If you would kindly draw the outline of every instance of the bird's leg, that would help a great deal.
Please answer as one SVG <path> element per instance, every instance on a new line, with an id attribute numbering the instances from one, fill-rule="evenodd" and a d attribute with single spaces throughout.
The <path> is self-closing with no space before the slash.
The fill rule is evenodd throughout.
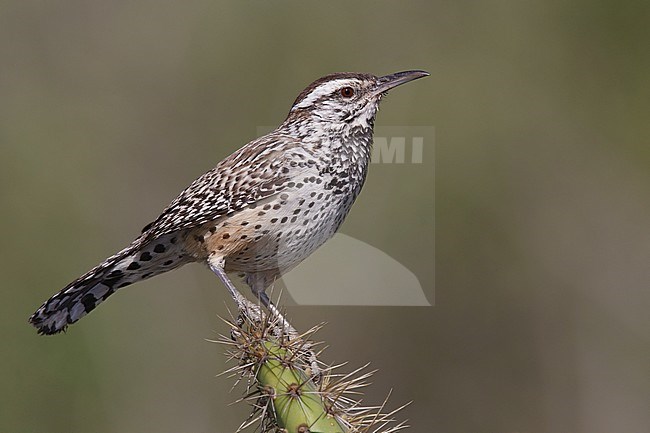
<path id="1" fill-rule="evenodd" d="M 265 292 L 266 288 L 272 284 L 279 272 L 278 270 L 272 270 L 270 271 L 262 271 L 246 273 L 245 280 L 251 289 L 252 292 L 267 309 L 280 326 L 285 334 L 287 334 L 291 340 L 292 339 L 298 336 L 297 332 L 288 321 L 284 317 L 270 299 L 267 293 Z"/>
<path id="2" fill-rule="evenodd" d="M 285 333 L 289 336 L 290 339 L 293 339 L 299 336 L 298 332 L 295 329 L 284 317 L 282 314 L 271 300 L 267 293 L 263 290 L 255 290 L 254 288 L 253 292 L 267 309 L 273 317 L 275 317 Z"/>
<path id="3" fill-rule="evenodd" d="M 262 323 L 264 319 L 260 306 L 251 302 L 240 293 L 227 275 L 224 269 L 224 259 L 218 260 L 209 260 L 208 263 L 209 268 L 216 274 L 226 287 L 237 305 L 238 310 L 240 314 L 237 320 L 239 327 L 243 324 L 243 319 L 242 314 L 246 315 L 254 322 Z"/>
<path id="4" fill-rule="evenodd" d="M 253 319 L 262 322 L 263 318 L 259 306 L 252 303 L 245 298 L 236 288 L 225 272 L 224 267 L 224 259 L 217 260 L 209 260 L 208 264 L 211 270 L 217 275 L 227 288 L 241 313 L 244 311 L 248 314 L 252 313 L 257 317 L 250 317 Z M 285 335 L 291 340 L 302 338 L 297 331 L 282 314 L 270 299 L 263 288 L 259 290 L 261 286 L 254 283 L 260 280 L 248 280 L 251 285 L 252 290 L 259 300 L 268 310 L 273 318 L 275 323 L 272 327 L 278 330 L 280 335 Z M 302 348 L 308 358 L 309 363 L 311 367 L 311 377 L 318 384 L 322 378 L 322 373 L 320 369 L 316 355 L 309 342 L 305 342 Z"/>
<path id="5" fill-rule="evenodd" d="M 266 280 L 263 274 L 257 275 L 253 274 L 249 274 L 246 279 L 252 290 L 262 303 L 276 319 L 281 327 L 283 332 L 291 340 L 303 339 L 302 337 L 293 326 L 289 323 L 271 300 L 265 290 L 269 284 L 269 279 L 274 282 L 275 276 Z M 303 352 L 310 366 L 311 370 L 310 374 L 315 383 L 319 383 L 322 379 L 322 372 L 318 362 L 318 359 L 310 341 L 303 341 L 300 351 Z"/>
<path id="6" fill-rule="evenodd" d="M 218 260 L 208 260 L 208 265 L 213 272 L 217 275 L 227 288 L 233 299 L 240 308 L 247 305 L 247 301 L 243 295 L 239 292 L 227 275 L 224 269 L 225 260 L 222 258 Z M 253 292 L 264 306 L 268 309 L 271 314 L 281 326 L 282 330 L 291 338 L 296 338 L 299 334 L 295 329 L 284 317 L 277 308 L 271 301 L 268 295 L 262 290 L 255 290 L 254 288 Z"/>
<path id="7" fill-rule="evenodd" d="M 209 260 L 208 263 L 209 268 L 217 275 L 224 284 L 230 293 L 234 301 L 239 305 L 243 304 L 242 300 L 245 299 L 242 294 L 238 291 L 232 282 L 228 277 L 224 270 L 223 265 L 224 260 L 223 259 L 216 261 Z"/>

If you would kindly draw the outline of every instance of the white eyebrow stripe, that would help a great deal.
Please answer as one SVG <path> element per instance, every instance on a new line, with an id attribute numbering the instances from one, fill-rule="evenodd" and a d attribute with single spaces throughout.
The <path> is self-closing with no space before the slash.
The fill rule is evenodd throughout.
<path id="1" fill-rule="evenodd" d="M 330 94 L 339 88 L 345 86 L 346 84 L 351 86 L 357 83 L 357 80 L 349 79 L 338 79 L 321 84 L 315 88 L 298 104 L 293 107 L 296 108 L 305 108 L 313 104 L 317 100 L 323 96 Z"/>

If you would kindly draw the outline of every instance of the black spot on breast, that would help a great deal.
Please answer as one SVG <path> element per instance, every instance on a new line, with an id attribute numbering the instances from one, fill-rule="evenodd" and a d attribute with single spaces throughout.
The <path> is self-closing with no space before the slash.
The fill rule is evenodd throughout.
<path id="1" fill-rule="evenodd" d="M 156 244 L 154 248 L 154 252 L 157 253 L 164 253 L 166 249 L 164 245 L 162 244 Z"/>
<path id="2" fill-rule="evenodd" d="M 152 255 L 148 252 L 143 252 L 140 257 L 140 261 L 149 261 L 152 259 Z"/>
<path id="3" fill-rule="evenodd" d="M 163 263 L 164 266 L 168 266 L 172 264 L 173 264 L 173 260 L 168 260 Z"/>
<path id="4" fill-rule="evenodd" d="M 128 267 L 125 269 L 130 270 L 136 270 L 142 267 L 140 265 L 138 262 L 134 261 L 135 262 L 130 263 Z"/>

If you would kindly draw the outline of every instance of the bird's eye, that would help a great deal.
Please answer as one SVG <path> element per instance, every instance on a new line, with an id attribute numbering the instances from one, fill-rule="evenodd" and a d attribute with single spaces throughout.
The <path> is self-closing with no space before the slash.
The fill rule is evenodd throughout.
<path id="1" fill-rule="evenodd" d="M 344 98 L 350 98 L 354 96 L 355 92 L 353 88 L 348 86 L 346 87 L 341 88 L 340 93 Z"/>

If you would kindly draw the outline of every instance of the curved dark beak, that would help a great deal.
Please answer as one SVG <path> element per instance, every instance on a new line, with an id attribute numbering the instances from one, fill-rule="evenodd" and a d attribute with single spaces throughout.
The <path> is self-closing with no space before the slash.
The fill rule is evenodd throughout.
<path id="1" fill-rule="evenodd" d="M 373 93 L 376 95 L 384 93 L 393 88 L 402 84 L 431 75 L 427 72 L 422 70 L 412 70 L 410 71 L 405 71 L 383 76 L 378 78 L 377 86 Z"/>

